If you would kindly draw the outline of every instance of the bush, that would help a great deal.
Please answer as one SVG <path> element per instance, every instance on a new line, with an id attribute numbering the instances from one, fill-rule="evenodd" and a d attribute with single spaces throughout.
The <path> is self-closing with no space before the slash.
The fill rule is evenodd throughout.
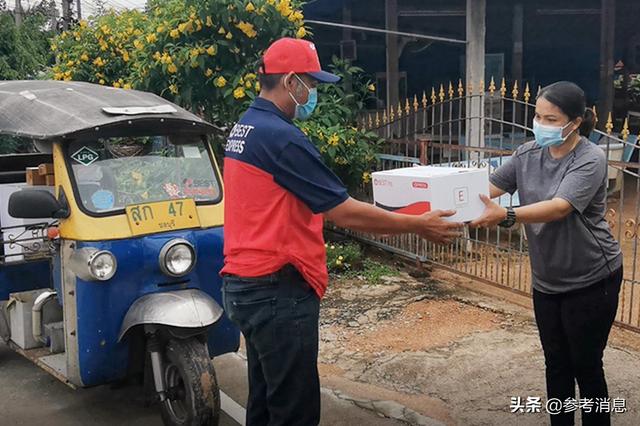
<path id="1" fill-rule="evenodd" d="M 234 123 L 259 91 L 255 70 L 255 63 L 272 41 L 283 36 L 306 37 L 300 0 L 150 0 L 147 13 L 135 11 L 110 12 L 91 22 L 83 21 L 75 28 L 57 37 L 51 47 L 57 54 L 57 63 L 53 70 L 54 79 L 79 80 L 125 88 L 134 88 L 155 93 L 175 102 L 220 126 L 228 127 Z"/>
<path id="2" fill-rule="evenodd" d="M 338 243 L 329 243 L 325 244 L 327 255 L 327 267 L 330 273 L 340 273 L 360 267 L 362 260 L 362 252 L 360 247 L 358 244 L 350 242 L 342 244 Z"/>

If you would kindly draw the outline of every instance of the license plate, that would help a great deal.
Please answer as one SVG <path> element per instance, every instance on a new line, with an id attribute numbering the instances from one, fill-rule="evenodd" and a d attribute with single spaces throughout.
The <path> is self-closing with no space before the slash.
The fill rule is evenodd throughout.
<path id="1" fill-rule="evenodd" d="M 179 200 L 174 200 L 133 205 L 126 207 L 126 212 L 130 228 L 133 235 L 141 235 L 167 231 L 200 227 L 200 223 L 194 199 L 181 199 Z"/>

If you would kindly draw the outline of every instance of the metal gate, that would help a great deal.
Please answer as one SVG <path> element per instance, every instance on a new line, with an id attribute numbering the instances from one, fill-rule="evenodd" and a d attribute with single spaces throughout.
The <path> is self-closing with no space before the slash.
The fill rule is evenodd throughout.
<path id="1" fill-rule="evenodd" d="M 482 82 L 477 88 L 449 84 L 406 100 L 395 107 L 362 116 L 360 126 L 375 132 L 385 140 L 384 147 L 378 157 L 382 170 L 421 164 L 441 165 L 457 167 L 486 167 L 491 171 L 500 166 L 520 144 L 532 139 L 531 125 L 535 109 L 533 94 L 526 82 L 522 91 L 516 81 L 508 91 L 504 79 L 498 88 L 492 79 L 487 89 Z M 463 275 L 522 294 L 531 294 L 531 275 L 527 241 L 524 227 L 508 230 L 465 230 L 465 236 L 450 246 L 439 246 L 412 235 L 385 237 L 351 233 L 355 237 L 395 253 L 431 263 Z M 603 131 L 595 130 L 588 138 L 602 148 L 608 159 L 608 207 L 606 218 L 623 249 L 625 273 L 616 324 L 640 332 L 640 266 L 637 258 L 640 239 L 640 184 L 637 137 L 630 134 L 627 118 L 619 132 L 614 134 L 614 122 L 610 113 L 604 115 Z M 516 194 L 502 196 L 498 202 L 504 206 L 520 204 Z M 479 102 L 484 111 L 478 115 L 466 114 L 473 102 Z M 366 189 L 362 198 L 371 201 Z"/>

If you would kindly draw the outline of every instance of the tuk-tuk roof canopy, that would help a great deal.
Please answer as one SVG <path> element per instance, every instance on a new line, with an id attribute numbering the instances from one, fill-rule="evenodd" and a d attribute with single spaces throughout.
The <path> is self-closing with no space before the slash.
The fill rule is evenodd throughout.
<path id="1" fill-rule="evenodd" d="M 154 94 L 140 91 L 119 89 L 84 82 L 36 81 L 0 81 L 0 134 L 27 137 L 40 140 L 63 138 L 105 137 L 124 136 L 197 134 L 206 134 L 215 132 L 217 128 L 195 115 Z"/>

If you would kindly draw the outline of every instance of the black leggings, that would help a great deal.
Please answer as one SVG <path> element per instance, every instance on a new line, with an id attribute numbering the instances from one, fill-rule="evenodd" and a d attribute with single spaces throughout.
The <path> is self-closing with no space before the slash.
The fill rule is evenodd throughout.
<path id="1" fill-rule="evenodd" d="M 580 388 L 580 398 L 590 398 L 597 404 L 598 399 L 609 397 L 602 362 L 603 354 L 618 306 L 618 297 L 623 276 L 622 267 L 607 278 L 587 288 L 564 294 L 547 294 L 534 290 L 533 299 L 536 320 L 545 357 L 546 369 L 547 395 L 548 399 L 557 398 L 563 401 L 568 398 L 575 398 L 575 380 Z M 583 425 L 610 425 L 610 413 L 596 412 L 595 407 L 590 412 L 582 411 Z M 551 415 L 551 425 L 574 425 L 573 412 Z"/>

